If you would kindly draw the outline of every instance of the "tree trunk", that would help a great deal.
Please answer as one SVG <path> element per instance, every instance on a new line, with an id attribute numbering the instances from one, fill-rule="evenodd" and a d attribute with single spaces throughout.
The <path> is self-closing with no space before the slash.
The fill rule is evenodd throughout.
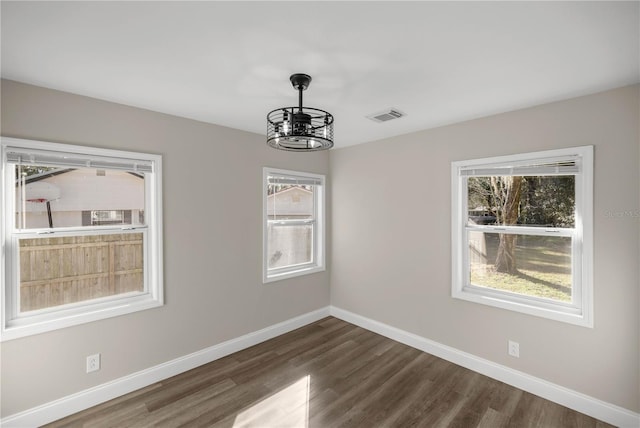
<path id="1" fill-rule="evenodd" d="M 516 274 L 517 270 L 515 254 L 516 235 L 500 233 L 499 236 L 499 247 L 497 253 L 495 267 L 497 272 Z"/>
<path id="2" fill-rule="evenodd" d="M 491 177 L 491 183 L 495 197 L 500 203 L 500 211 L 497 216 L 497 222 L 501 225 L 513 225 L 517 223 L 518 218 L 521 193 L 522 176 L 507 176 L 505 177 Z M 499 234 L 499 247 L 497 253 L 495 267 L 497 272 L 513 274 L 517 274 L 517 269 L 515 252 L 516 240 L 517 236 L 512 234 Z"/>

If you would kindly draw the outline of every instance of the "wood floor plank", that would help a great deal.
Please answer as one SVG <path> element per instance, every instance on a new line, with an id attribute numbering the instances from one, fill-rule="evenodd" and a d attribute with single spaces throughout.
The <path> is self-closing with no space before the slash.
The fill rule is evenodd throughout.
<path id="1" fill-rule="evenodd" d="M 183 398 L 191 396 L 205 389 L 220 384 L 234 383 L 228 379 L 228 371 L 238 366 L 236 365 L 229 365 L 219 366 L 215 365 L 209 367 L 207 371 L 197 370 L 197 376 L 186 376 L 180 379 L 170 378 L 169 380 L 161 382 L 162 388 L 148 393 L 145 397 L 145 404 L 148 410 L 152 412 L 169 404 L 178 401 Z"/>
<path id="2" fill-rule="evenodd" d="M 149 393 L 162 388 L 162 385 L 158 382 L 141 389 L 98 405 L 79 413 L 67 417 L 58 421 L 52 423 L 46 426 L 53 428 L 62 428 L 83 426 L 84 421 L 100 421 L 114 413 L 120 413 L 126 409 L 137 406 L 137 404 L 144 405 L 143 397 Z"/>
<path id="3" fill-rule="evenodd" d="M 188 396 L 176 397 L 175 401 L 166 403 L 161 407 L 157 407 L 152 411 L 147 408 L 148 414 L 137 417 L 130 420 L 127 425 L 129 427 L 144 427 L 156 425 L 162 425 L 167 426 L 171 424 L 178 424 L 183 420 L 190 420 L 200 414 L 210 410 L 210 406 L 212 402 L 223 403 L 223 399 L 217 400 L 216 398 L 222 394 L 233 389 L 236 385 L 229 379 L 224 380 L 193 392 Z M 227 400 L 233 399 L 232 394 L 224 397 Z"/>
<path id="4" fill-rule="evenodd" d="M 486 410 L 476 428 L 502 428 L 507 426 L 509 422 L 509 417 L 489 407 Z"/>
<path id="5" fill-rule="evenodd" d="M 373 394 L 370 400 L 362 409 L 362 413 L 364 417 L 364 424 L 370 426 L 396 426 L 397 419 L 401 417 L 415 400 L 424 395 L 427 390 L 433 388 L 433 382 L 427 380 L 421 375 L 425 367 L 424 361 L 433 357 L 429 355 L 422 353 L 395 376 L 391 378 L 377 394 Z"/>
<path id="6" fill-rule="evenodd" d="M 334 381 L 325 383 L 340 394 L 340 399 L 321 409 L 312 409 L 309 420 L 319 426 L 331 426 L 344 419 L 344 415 L 351 411 L 356 406 L 364 401 L 375 391 L 383 387 L 384 383 L 421 352 L 398 343 L 387 351 L 367 365 L 355 371 L 348 377 L 343 379 L 327 378 L 320 377 L 320 381 Z"/>
<path id="7" fill-rule="evenodd" d="M 50 427 L 209 427 L 222 428 L 257 427 L 304 427 L 308 428 L 361 427 L 365 428 L 402 427 L 459 427 L 463 428 L 542 427 L 606 428 L 610 425 L 374 333 L 332 317 L 328 317 L 309 325 L 87 410 L 52 423 Z"/>

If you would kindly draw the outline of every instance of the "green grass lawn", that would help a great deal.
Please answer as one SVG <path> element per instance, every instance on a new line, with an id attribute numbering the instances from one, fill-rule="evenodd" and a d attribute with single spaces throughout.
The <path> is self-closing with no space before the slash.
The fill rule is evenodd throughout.
<path id="1" fill-rule="evenodd" d="M 487 263 L 471 262 L 471 283 L 475 285 L 532 296 L 567 302 L 571 302 L 571 284 L 570 239 L 559 237 L 530 237 L 519 236 L 516 248 L 516 263 L 518 274 L 514 275 L 496 272 L 494 265 L 498 244 L 497 235 L 487 237 L 486 242 Z"/>

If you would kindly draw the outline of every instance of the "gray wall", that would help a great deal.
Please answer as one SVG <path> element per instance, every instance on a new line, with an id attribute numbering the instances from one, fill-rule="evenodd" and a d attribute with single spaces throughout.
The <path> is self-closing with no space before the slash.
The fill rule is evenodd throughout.
<path id="1" fill-rule="evenodd" d="M 329 153 L 298 154 L 274 150 L 266 147 L 264 136 L 4 80 L 2 84 L 2 135 L 14 137 L 162 154 L 164 170 L 164 266 L 166 306 L 159 308 L 2 343 L 1 352 L 1 415 L 6 416 L 167 361 L 320 308 L 329 305 L 328 273 L 324 272 L 263 285 L 261 281 L 262 233 L 262 166 L 327 174 Z M 85 356 L 98 352 L 102 354 L 102 370 L 89 375 L 85 373 Z"/>
<path id="2" fill-rule="evenodd" d="M 639 299 L 640 219 L 636 217 L 609 217 L 607 212 L 640 211 L 639 86 L 634 86 L 342 149 L 331 151 L 332 206 L 331 299 L 336 306 L 637 412 L 640 408 L 639 375 Z M 451 200 L 450 165 L 452 161 L 576 146 L 595 145 L 594 256 L 595 329 L 590 329 L 450 298 L 451 272 Z M 520 359 L 506 355 L 508 338 L 520 342 Z"/>

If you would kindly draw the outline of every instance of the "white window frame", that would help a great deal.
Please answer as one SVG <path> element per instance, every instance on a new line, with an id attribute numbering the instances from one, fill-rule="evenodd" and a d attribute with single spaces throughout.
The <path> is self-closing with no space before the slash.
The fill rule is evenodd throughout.
<path id="1" fill-rule="evenodd" d="M 262 191 L 263 197 L 263 283 L 267 283 L 317 272 L 325 271 L 325 176 L 319 174 L 264 167 Z M 297 181 L 301 183 L 312 181 L 321 183 L 314 186 L 314 220 L 285 220 L 289 224 L 313 225 L 312 240 L 313 240 L 312 259 L 309 263 L 287 266 L 276 269 L 268 270 L 268 227 L 267 196 L 268 177 L 275 175 L 290 178 L 292 183 Z"/>
<path id="2" fill-rule="evenodd" d="M 160 155 L 96 148 L 39 141 L 2 137 L 0 147 L 1 164 L 0 177 L 0 211 L 4 218 L 0 223 L 0 242 L 2 246 L 0 254 L 0 317 L 1 321 L 0 340 L 4 341 L 157 307 L 164 305 L 163 288 L 162 189 L 162 159 Z M 83 162 L 87 165 L 100 164 L 107 169 L 120 167 L 129 170 L 126 165 L 133 165 L 133 169 L 142 164 L 145 170 L 145 225 L 82 226 L 48 229 L 17 229 L 15 223 L 15 171 L 12 163 L 7 162 L 7 152 L 38 153 L 43 159 L 49 156 L 53 159 L 63 153 L 74 161 Z M 133 292 L 20 313 L 19 308 L 19 239 L 42 237 L 44 232 L 48 237 L 121 233 L 141 233 L 143 237 L 144 267 L 144 287 L 142 292 Z"/>
<path id="3" fill-rule="evenodd" d="M 488 158 L 452 162 L 451 171 L 452 195 L 452 297 L 459 299 L 568 323 L 591 328 L 594 326 L 593 311 L 593 145 L 571 148 Z M 469 256 L 468 233 L 472 231 L 497 232 L 502 233 L 511 233 L 537 235 L 568 236 L 572 238 L 572 300 L 570 304 L 472 285 L 469 279 Z M 543 173 L 533 171 L 527 174 L 527 166 L 550 164 L 564 160 L 574 160 L 578 170 L 569 174 L 575 175 L 575 225 L 573 229 L 515 226 L 488 226 L 468 224 L 468 206 L 467 181 L 469 176 L 501 175 L 480 170 L 511 171 L 505 175 L 532 175 L 541 176 L 554 174 L 553 172 Z"/>

